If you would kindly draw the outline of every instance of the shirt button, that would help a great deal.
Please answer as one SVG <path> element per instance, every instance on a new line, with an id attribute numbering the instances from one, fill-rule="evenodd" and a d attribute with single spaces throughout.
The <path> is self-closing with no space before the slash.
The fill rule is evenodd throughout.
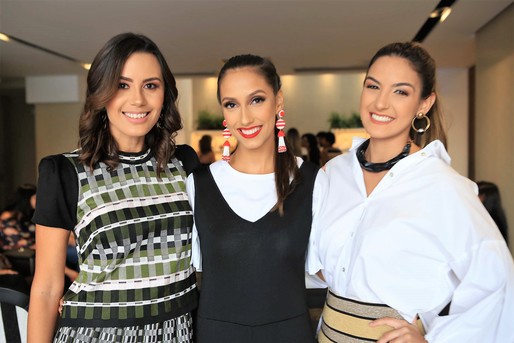
<path id="1" fill-rule="evenodd" d="M 426 154 L 427 153 L 423 152 L 422 151 L 421 156 L 426 156 Z"/>
<path id="2" fill-rule="evenodd" d="M 391 171 L 389 174 L 390 177 L 393 177 L 394 175 L 393 171 L 392 173 Z"/>
<path id="3" fill-rule="evenodd" d="M 351 237 L 353 237 L 354 236 L 354 232 L 351 232 Z"/>
<path id="4" fill-rule="evenodd" d="M 342 271 L 345 272 L 346 270 L 345 266 L 344 268 L 343 266 Z"/>

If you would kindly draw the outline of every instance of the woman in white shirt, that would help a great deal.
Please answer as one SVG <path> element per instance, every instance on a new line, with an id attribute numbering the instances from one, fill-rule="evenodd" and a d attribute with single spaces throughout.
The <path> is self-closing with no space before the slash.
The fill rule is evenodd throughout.
<path id="1" fill-rule="evenodd" d="M 355 142 L 349 153 L 332 160 L 325 165 L 330 185 L 322 214 L 321 233 L 311 248 L 317 250 L 319 258 L 317 266 L 329 286 L 330 292 L 324 310 L 319 336 L 319 342 L 361 342 L 365 341 L 394 342 L 514 342 L 512 323 L 514 316 L 514 268 L 511 254 L 494 223 L 478 199 L 476 185 L 453 170 L 446 150 L 443 120 L 435 90 L 435 62 L 417 43 L 392 43 L 379 50 L 370 62 L 363 86 L 360 109 L 362 122 L 370 136 L 369 140 Z"/>
<path id="2" fill-rule="evenodd" d="M 316 217 L 328 185 L 326 177 L 319 167 L 295 157 L 291 150 L 284 145 L 283 97 L 279 75 L 269 60 L 253 55 L 238 55 L 228 60 L 221 70 L 218 79 L 218 97 L 225 120 L 224 136 L 234 135 L 238 143 L 236 150 L 230 155 L 227 148 L 223 159 L 195 172 L 188 178 L 187 187 L 194 210 L 193 263 L 197 270 L 202 272 L 199 306 L 196 320 L 195 343 L 215 342 L 255 343 L 292 342 L 299 343 L 315 342 L 307 307 L 305 285 L 306 257 L 311 233 L 316 231 Z"/>

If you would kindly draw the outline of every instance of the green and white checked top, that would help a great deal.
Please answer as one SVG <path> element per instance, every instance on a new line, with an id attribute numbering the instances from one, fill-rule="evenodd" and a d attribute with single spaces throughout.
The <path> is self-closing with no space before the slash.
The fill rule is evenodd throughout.
<path id="1" fill-rule="evenodd" d="M 120 154 L 121 164 L 114 170 L 109 172 L 106 165 L 100 162 L 93 170 L 78 162 L 78 152 L 47 157 L 40 164 L 40 185 L 47 180 L 48 186 L 61 187 L 59 191 L 53 191 L 55 198 L 64 193 L 60 200 L 54 200 L 46 194 L 44 202 L 64 202 L 58 212 L 54 209 L 53 216 L 62 213 L 62 224 L 53 225 L 52 215 L 41 215 L 42 208 L 35 216 L 35 221 L 42 225 L 66 228 L 66 213 L 75 208 L 76 220 L 72 229 L 76 237 L 80 269 L 79 275 L 65 294 L 62 318 L 59 325 L 77 327 L 124 327 L 159 322 L 173 318 L 190 311 L 196 306 L 197 296 L 194 272 L 190 265 L 191 251 L 191 229 L 193 221 L 192 212 L 185 189 L 186 174 L 181 161 L 173 157 L 158 179 L 156 173 L 156 161 L 150 150 L 139 154 Z M 38 191 L 38 208 L 45 189 Z M 74 184 L 69 176 L 74 174 L 76 192 L 70 189 Z M 70 201 L 75 197 L 75 204 Z"/>

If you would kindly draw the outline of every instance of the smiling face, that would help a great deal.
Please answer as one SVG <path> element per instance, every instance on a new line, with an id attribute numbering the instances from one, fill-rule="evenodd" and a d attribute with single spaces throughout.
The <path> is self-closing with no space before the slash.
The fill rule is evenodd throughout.
<path id="1" fill-rule="evenodd" d="M 427 113 L 435 100 L 434 93 L 425 99 L 421 99 L 421 79 L 407 59 L 395 56 L 384 56 L 377 59 L 369 69 L 365 80 L 360 103 L 360 112 L 363 125 L 373 139 L 398 141 L 400 145 L 404 145 L 409 138 L 411 122 L 415 115 L 420 112 Z"/>
<path id="2" fill-rule="evenodd" d="M 160 65 L 156 57 L 149 53 L 133 53 L 126 61 L 122 70 L 116 95 L 106 104 L 110 132 L 118 144 L 120 151 L 129 152 L 138 152 L 143 150 L 145 136 L 153 127 L 159 119 L 164 99 L 164 84 Z"/>
<path id="3" fill-rule="evenodd" d="M 220 101 L 224 117 L 227 123 L 227 126 L 238 142 L 238 151 L 266 152 L 272 155 L 275 148 L 275 138 L 274 140 L 276 114 L 282 109 L 283 101 L 282 94 L 280 91 L 275 95 L 272 88 L 267 82 L 264 76 L 257 72 L 256 68 L 250 67 L 239 68 L 227 70 L 220 83 L 219 89 L 220 93 Z"/>

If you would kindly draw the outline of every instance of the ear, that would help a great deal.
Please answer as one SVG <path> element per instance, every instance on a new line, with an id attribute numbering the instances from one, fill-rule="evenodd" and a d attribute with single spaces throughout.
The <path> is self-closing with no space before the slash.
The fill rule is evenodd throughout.
<path id="1" fill-rule="evenodd" d="M 283 109 L 284 105 L 284 99 L 282 90 L 279 90 L 277 94 L 276 95 L 276 113 Z"/>
<path id="2" fill-rule="evenodd" d="M 436 95 L 433 91 L 428 97 L 422 100 L 419 108 L 417 113 L 421 112 L 425 114 L 428 113 L 435 102 L 436 100 Z"/>

